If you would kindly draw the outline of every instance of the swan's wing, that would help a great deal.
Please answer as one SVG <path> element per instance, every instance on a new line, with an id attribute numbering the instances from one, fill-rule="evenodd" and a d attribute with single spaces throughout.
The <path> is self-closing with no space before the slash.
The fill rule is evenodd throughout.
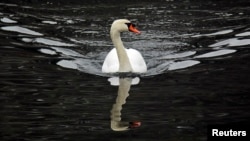
<path id="1" fill-rule="evenodd" d="M 119 63 L 117 53 L 115 48 L 113 48 L 108 54 L 105 59 L 102 67 L 102 72 L 105 73 L 113 73 L 118 72 L 119 68 Z"/>
<path id="2" fill-rule="evenodd" d="M 128 56 L 134 73 L 135 72 L 143 73 L 147 71 L 147 67 L 145 62 L 140 52 L 134 49 L 126 49 Z"/>

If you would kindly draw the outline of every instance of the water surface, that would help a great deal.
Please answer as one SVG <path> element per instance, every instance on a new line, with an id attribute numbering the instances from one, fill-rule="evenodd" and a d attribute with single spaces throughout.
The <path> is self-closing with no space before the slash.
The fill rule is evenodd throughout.
<path id="1" fill-rule="evenodd" d="M 250 42 L 249 14 L 250 4 L 247 0 L 233 1 L 181 1 L 175 0 L 154 2 L 140 1 L 129 1 L 122 3 L 110 1 L 105 3 L 80 1 L 61 2 L 56 0 L 48 2 L 4 1 L 0 3 L 0 62 L 1 69 L 0 74 L 1 132 L 1 140 L 70 140 L 130 140 L 134 141 L 143 140 L 206 140 L 206 126 L 212 124 L 227 124 L 231 123 L 246 124 L 250 120 L 249 107 L 249 90 L 250 80 L 249 76 Z M 140 80 L 137 85 L 132 84 L 127 98 L 121 112 L 123 121 L 141 121 L 141 126 L 135 129 L 121 132 L 113 131 L 110 127 L 110 112 L 118 94 L 118 86 L 112 86 L 108 80 L 111 75 L 101 73 L 101 65 L 107 53 L 111 50 L 113 46 L 109 36 L 109 29 L 112 21 L 121 18 L 127 18 L 135 23 L 142 34 L 138 36 L 131 33 L 122 33 L 122 39 L 126 47 L 134 48 L 140 51 L 144 57 L 148 67 L 148 72 L 140 76 Z"/>

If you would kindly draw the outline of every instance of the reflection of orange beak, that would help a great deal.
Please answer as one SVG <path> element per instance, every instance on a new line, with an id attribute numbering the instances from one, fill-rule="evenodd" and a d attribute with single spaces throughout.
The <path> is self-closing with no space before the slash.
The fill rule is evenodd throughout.
<path id="1" fill-rule="evenodd" d="M 142 33 L 131 24 L 129 27 L 129 31 L 133 32 L 137 34 L 138 34 Z"/>
<path id="2" fill-rule="evenodd" d="M 141 122 L 139 121 L 132 121 L 134 122 L 130 122 L 130 124 L 129 128 L 136 128 L 141 126 Z"/>

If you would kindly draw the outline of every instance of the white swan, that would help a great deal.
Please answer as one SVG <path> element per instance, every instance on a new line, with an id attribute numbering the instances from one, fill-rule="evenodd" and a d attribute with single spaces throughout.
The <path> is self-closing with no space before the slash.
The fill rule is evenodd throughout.
<path id="1" fill-rule="evenodd" d="M 134 24 L 132 24 L 129 20 L 125 19 L 120 19 L 114 21 L 111 27 L 110 34 L 113 43 L 115 47 L 109 52 L 104 61 L 102 68 L 102 72 L 107 73 L 124 72 L 128 72 L 143 73 L 147 71 L 147 67 L 145 62 L 141 54 L 141 53 L 134 49 L 128 49 L 124 47 L 122 41 L 121 42 L 120 32 L 130 31 L 139 34 L 141 33 L 136 29 Z"/>

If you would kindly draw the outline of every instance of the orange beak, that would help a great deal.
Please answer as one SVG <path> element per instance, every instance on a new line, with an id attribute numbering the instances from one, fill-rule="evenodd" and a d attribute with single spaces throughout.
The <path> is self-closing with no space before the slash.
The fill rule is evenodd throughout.
<path id="1" fill-rule="evenodd" d="M 133 32 L 137 34 L 138 34 L 142 33 L 131 24 L 129 27 L 129 31 Z"/>

